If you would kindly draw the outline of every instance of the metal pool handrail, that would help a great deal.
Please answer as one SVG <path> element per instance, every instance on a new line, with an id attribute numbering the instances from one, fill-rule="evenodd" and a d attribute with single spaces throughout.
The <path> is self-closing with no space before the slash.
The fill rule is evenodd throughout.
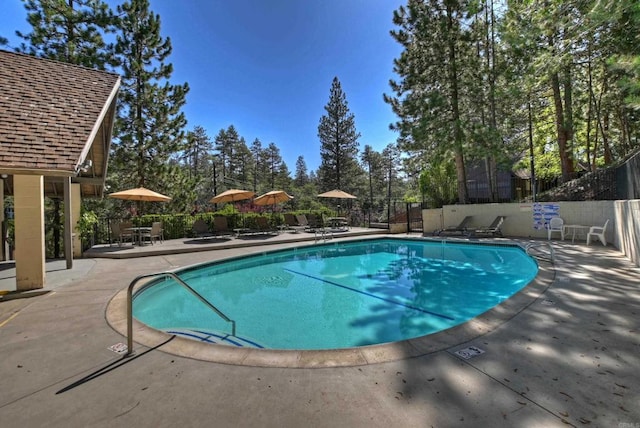
<path id="1" fill-rule="evenodd" d="M 536 248 L 546 246 L 549 248 L 549 255 L 551 263 L 555 263 L 555 258 L 554 249 L 551 243 L 547 242 L 539 242 L 535 243 L 531 243 L 529 244 L 525 247 L 525 251 L 527 255 L 532 256 L 532 255 L 529 250 L 533 248 Z"/>
<path id="2" fill-rule="evenodd" d="M 153 277 L 172 277 L 176 282 L 184 287 L 225 321 L 232 324 L 232 335 L 236 336 L 236 325 L 235 321 L 229 318 L 190 286 L 176 274 L 172 272 L 160 272 L 158 273 L 146 274 L 137 276 L 129 285 L 127 291 L 127 350 L 126 357 L 133 355 L 133 316 L 132 311 L 133 301 L 132 303 L 133 288 L 137 282 L 143 279 Z"/>

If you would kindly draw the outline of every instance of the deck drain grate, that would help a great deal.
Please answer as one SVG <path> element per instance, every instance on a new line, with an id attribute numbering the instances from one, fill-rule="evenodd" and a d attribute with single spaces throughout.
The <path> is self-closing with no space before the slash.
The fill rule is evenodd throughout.
<path id="1" fill-rule="evenodd" d="M 454 353 L 464 359 L 470 359 L 482 354 L 486 352 L 482 349 L 474 346 L 472 346 L 456 351 Z"/>
<path id="2" fill-rule="evenodd" d="M 127 352 L 127 345 L 123 343 L 119 342 L 107 348 L 110 350 L 118 354 L 123 354 Z"/>

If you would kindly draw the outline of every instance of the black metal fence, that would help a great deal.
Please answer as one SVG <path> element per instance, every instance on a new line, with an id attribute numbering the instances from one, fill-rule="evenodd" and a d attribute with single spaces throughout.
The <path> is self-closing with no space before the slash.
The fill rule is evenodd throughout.
<path id="1" fill-rule="evenodd" d="M 640 199 L 640 152 L 638 152 L 615 170 L 615 177 L 617 189 L 617 199 Z"/>

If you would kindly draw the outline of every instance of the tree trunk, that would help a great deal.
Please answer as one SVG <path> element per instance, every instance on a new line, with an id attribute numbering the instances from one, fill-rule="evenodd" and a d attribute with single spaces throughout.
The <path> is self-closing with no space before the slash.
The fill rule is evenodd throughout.
<path id="1" fill-rule="evenodd" d="M 609 165 L 613 162 L 613 158 L 608 136 L 609 136 L 609 114 L 606 114 L 603 119 L 603 127 L 602 134 L 603 138 L 602 138 L 604 153 L 604 164 Z"/>
<path id="2" fill-rule="evenodd" d="M 463 152 L 463 135 L 460 123 L 458 84 L 458 74 L 456 60 L 456 49 L 455 40 L 453 36 L 455 34 L 453 22 L 453 13 L 451 5 L 447 2 L 447 16 L 449 67 L 449 71 L 448 75 L 451 92 L 452 122 L 454 129 L 454 146 L 456 170 L 458 189 L 458 195 L 459 203 L 464 204 L 468 202 L 468 197 L 466 183 L 466 175 Z"/>
<path id="3" fill-rule="evenodd" d="M 551 78 L 551 82 L 553 93 L 557 134 L 557 139 L 561 164 L 561 170 L 563 182 L 568 181 L 574 171 L 573 168 L 573 163 L 569 145 L 570 143 L 569 134 L 566 129 L 563 102 L 561 95 L 559 78 L 557 73 L 552 73 Z"/>
<path id="4" fill-rule="evenodd" d="M 485 20 L 489 28 L 486 33 L 487 37 L 487 64 L 489 81 L 490 126 L 493 131 L 497 131 L 497 127 L 496 98 L 495 94 L 496 90 L 496 79 L 495 28 L 495 17 L 493 0 L 489 0 L 489 8 L 485 8 Z M 491 154 L 489 158 L 487 166 L 490 202 L 497 202 L 499 198 L 497 178 L 497 164 L 495 155 Z M 492 143 L 492 150 L 494 148 Z"/>
<path id="5" fill-rule="evenodd" d="M 586 122 L 586 142 L 585 140 L 586 148 L 586 152 L 587 164 L 591 171 L 591 156 L 592 158 L 591 149 L 591 132 L 594 110 L 595 100 L 593 88 L 593 76 L 592 72 L 591 49 L 591 40 L 588 43 L 588 58 L 587 65 L 588 87 L 588 102 Z"/>

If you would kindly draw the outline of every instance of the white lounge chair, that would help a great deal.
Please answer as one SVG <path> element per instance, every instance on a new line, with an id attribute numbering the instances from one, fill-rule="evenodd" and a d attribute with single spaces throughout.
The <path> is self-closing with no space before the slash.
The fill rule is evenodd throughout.
<path id="1" fill-rule="evenodd" d="M 606 241 L 605 234 L 606 229 L 609 222 L 608 218 L 602 227 L 598 226 L 591 226 L 587 235 L 587 240 L 586 242 L 589 246 L 592 236 L 599 239 L 605 247 L 607 245 Z"/>
<path id="2" fill-rule="evenodd" d="M 553 232 L 556 232 L 560 233 L 561 239 L 564 240 L 565 236 L 564 226 L 564 222 L 562 218 L 558 217 L 555 217 L 550 220 L 548 227 L 548 240 L 550 240 Z"/>

